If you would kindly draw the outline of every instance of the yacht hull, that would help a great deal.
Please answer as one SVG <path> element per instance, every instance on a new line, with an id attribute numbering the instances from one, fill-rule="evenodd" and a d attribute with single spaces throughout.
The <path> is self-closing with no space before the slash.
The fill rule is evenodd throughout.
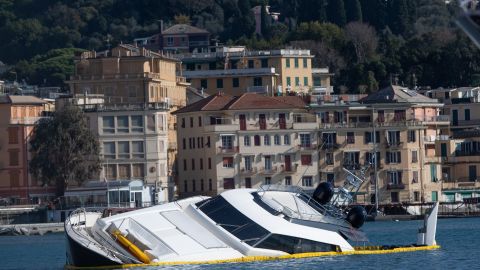
<path id="1" fill-rule="evenodd" d="M 81 267 L 92 267 L 105 266 L 120 265 L 118 262 L 111 260 L 105 256 L 94 251 L 83 245 L 74 240 L 67 232 L 66 236 L 67 246 L 67 260 L 69 265 Z"/>

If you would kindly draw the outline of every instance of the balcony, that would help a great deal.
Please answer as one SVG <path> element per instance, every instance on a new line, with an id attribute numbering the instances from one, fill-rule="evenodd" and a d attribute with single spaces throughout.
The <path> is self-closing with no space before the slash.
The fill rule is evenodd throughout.
<path id="1" fill-rule="evenodd" d="M 341 145 L 335 142 L 332 143 L 332 142 L 321 143 L 321 148 L 324 150 L 335 150 L 339 148 L 340 146 Z"/>
<path id="2" fill-rule="evenodd" d="M 13 118 L 10 120 L 10 124 L 13 125 L 34 125 L 39 121 L 43 119 L 47 119 L 49 117 L 25 117 L 21 118 Z"/>
<path id="3" fill-rule="evenodd" d="M 280 170 L 279 168 L 280 173 L 285 174 L 295 174 L 297 171 L 297 166 L 293 164 L 291 164 L 290 168 L 286 168 L 284 164 L 280 165 Z"/>
<path id="4" fill-rule="evenodd" d="M 249 175 L 253 175 L 257 173 L 257 168 L 255 167 L 248 168 L 242 167 L 240 170 L 240 174 L 243 175 L 247 176 Z"/>
<path id="5" fill-rule="evenodd" d="M 272 175 L 277 173 L 278 171 L 277 166 L 273 166 L 270 168 L 260 167 L 259 169 L 259 173 L 263 175 Z"/>
<path id="6" fill-rule="evenodd" d="M 253 68 L 231 69 L 207 70 L 183 71 L 183 75 L 187 78 L 197 78 L 201 79 L 210 78 L 231 77 L 236 76 L 275 76 L 276 72 L 275 68 Z M 268 87 L 266 86 L 260 86 L 263 87 Z"/>
<path id="7" fill-rule="evenodd" d="M 448 136 L 450 135 L 432 135 L 430 136 L 424 136 L 424 143 L 435 143 L 435 141 L 448 141 L 450 137 Z"/>
<path id="8" fill-rule="evenodd" d="M 476 179 L 472 182 L 469 177 L 463 177 L 453 181 L 442 181 L 442 190 L 453 190 L 458 189 L 463 190 L 480 189 L 480 179 Z"/>
<path id="9" fill-rule="evenodd" d="M 298 151 L 316 151 L 318 147 L 316 144 L 305 144 L 301 145 L 303 144 L 297 146 L 297 148 Z"/>
<path id="10" fill-rule="evenodd" d="M 237 146 L 227 147 L 223 147 L 221 146 L 217 148 L 217 154 L 233 154 L 238 153 L 239 149 L 239 147 Z"/>
<path id="11" fill-rule="evenodd" d="M 387 190 L 403 190 L 405 189 L 405 185 L 402 183 L 390 183 L 388 184 L 387 185 Z"/>
<path id="12" fill-rule="evenodd" d="M 317 127 L 317 120 L 315 116 L 309 115 L 294 115 L 293 118 L 293 128 L 296 129 L 316 129 Z"/>
<path id="13" fill-rule="evenodd" d="M 439 115 L 435 116 L 427 116 L 418 118 L 418 117 L 413 120 L 432 124 L 442 124 L 449 125 L 450 123 L 450 116 L 448 115 Z"/>
<path id="14" fill-rule="evenodd" d="M 397 141 L 399 142 L 385 142 L 385 147 L 389 149 L 394 148 L 399 148 L 403 146 L 403 142 Z"/>
<path id="15" fill-rule="evenodd" d="M 453 126 L 460 126 L 465 127 L 472 126 L 476 127 L 480 126 L 480 119 L 476 119 L 472 120 L 460 120 L 456 122 L 458 123 L 452 123 Z"/>
<path id="16" fill-rule="evenodd" d="M 269 89 L 269 86 L 250 86 L 248 87 L 247 88 L 247 92 L 252 93 L 259 93 L 261 94 L 268 93 Z"/>
<path id="17" fill-rule="evenodd" d="M 228 119 L 218 118 L 213 120 L 215 121 L 208 124 L 205 124 L 204 128 L 205 132 L 235 132 L 239 130 L 239 126 L 238 124 L 234 124 L 231 119 Z"/>

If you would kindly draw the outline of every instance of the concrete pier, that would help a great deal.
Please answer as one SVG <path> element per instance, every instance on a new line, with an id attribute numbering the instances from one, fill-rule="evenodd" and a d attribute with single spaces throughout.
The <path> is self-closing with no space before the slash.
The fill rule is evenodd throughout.
<path id="1" fill-rule="evenodd" d="M 60 223 L 49 223 L 27 224 L 0 225 L 0 236 L 3 235 L 42 235 L 48 233 L 59 233 L 64 232 L 64 222 Z"/>

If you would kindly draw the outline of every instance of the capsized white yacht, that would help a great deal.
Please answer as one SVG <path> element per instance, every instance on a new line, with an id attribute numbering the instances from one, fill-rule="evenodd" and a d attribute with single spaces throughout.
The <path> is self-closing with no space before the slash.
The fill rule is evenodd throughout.
<path id="1" fill-rule="evenodd" d="M 102 213 L 80 209 L 72 213 L 65 222 L 65 229 L 67 237 L 67 264 L 74 266 L 98 266 L 171 262 L 202 262 L 235 259 L 250 256 L 277 256 L 307 252 L 354 251 L 353 244 L 367 241 L 365 234 L 359 230 L 366 218 L 366 213 L 363 207 L 355 206 L 344 209 L 341 205 L 351 201 L 350 192 L 359 188 L 363 181 L 353 174 L 349 174 L 344 186 L 335 191 L 329 183 L 321 183 L 310 197 L 301 188 L 292 186 L 265 185 L 258 189 L 237 189 L 226 191 L 215 197 L 199 196 L 102 218 Z"/>

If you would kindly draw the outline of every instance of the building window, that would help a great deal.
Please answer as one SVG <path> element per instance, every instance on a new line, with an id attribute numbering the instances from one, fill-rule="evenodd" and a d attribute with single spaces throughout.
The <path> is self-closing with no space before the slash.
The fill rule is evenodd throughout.
<path id="1" fill-rule="evenodd" d="M 196 182 L 194 178 L 192 181 L 192 191 L 195 192 L 196 190 Z"/>
<path id="2" fill-rule="evenodd" d="M 208 169 L 212 169 L 212 164 L 210 156 L 208 159 Z"/>
<path id="3" fill-rule="evenodd" d="M 200 161 L 199 165 L 200 163 L 200 170 L 203 170 L 203 158 L 200 158 L 199 163 Z"/>
<path id="4" fill-rule="evenodd" d="M 184 171 L 187 171 L 187 161 L 185 158 L 183 161 L 183 167 Z"/>
<path id="5" fill-rule="evenodd" d="M 200 82 L 200 87 L 203 89 L 207 89 L 208 87 L 208 83 L 207 79 L 201 79 Z"/>
<path id="6" fill-rule="evenodd" d="M 347 144 L 353 144 L 355 143 L 355 139 L 354 132 L 347 132 L 347 134 L 346 138 Z"/>
<path id="7" fill-rule="evenodd" d="M 114 159 L 116 158 L 115 143 L 116 142 L 104 142 L 103 145 L 104 158 L 107 159 Z"/>
<path id="8" fill-rule="evenodd" d="M 470 118 L 470 109 L 465 109 L 464 112 L 464 117 L 466 121 L 472 120 Z"/>
<path id="9" fill-rule="evenodd" d="M 406 119 L 406 111 L 404 110 L 395 110 L 394 113 L 394 121 L 405 121 Z"/>
<path id="10" fill-rule="evenodd" d="M 286 58 L 285 61 L 286 59 L 286 68 L 290 68 L 290 58 Z"/>
<path id="11" fill-rule="evenodd" d="M 245 179 L 245 188 L 251 188 L 252 186 L 251 179 L 252 178 L 248 177 L 246 178 Z"/>
<path id="12" fill-rule="evenodd" d="M 139 179 L 143 179 L 145 175 L 144 164 L 132 164 L 132 177 Z"/>
<path id="13" fill-rule="evenodd" d="M 287 87 L 291 86 L 291 78 L 290 77 L 286 77 L 286 83 Z"/>
<path id="14" fill-rule="evenodd" d="M 244 138 L 244 146 L 250 146 L 250 136 L 249 135 L 245 135 Z"/>
<path id="15" fill-rule="evenodd" d="M 137 116 L 131 116 L 131 131 L 134 132 L 139 133 L 143 133 L 144 129 L 144 125 L 143 116 L 139 115 Z"/>
<path id="16" fill-rule="evenodd" d="M 300 81 L 299 77 L 295 77 L 295 86 L 300 86 Z"/>
<path id="17" fill-rule="evenodd" d="M 261 59 L 261 67 L 264 68 L 268 68 L 268 59 Z"/>
<path id="18" fill-rule="evenodd" d="M 430 201 L 434 202 L 437 202 L 438 200 L 438 191 L 432 191 L 432 200 Z"/>
<path id="19" fill-rule="evenodd" d="M 130 149 L 129 142 L 127 141 L 122 141 L 117 143 L 118 149 L 118 158 L 123 159 L 129 159 L 130 157 Z"/>
<path id="20" fill-rule="evenodd" d="M 400 144 L 400 131 L 388 131 L 387 141 L 388 145 L 396 145 Z"/>
<path id="21" fill-rule="evenodd" d="M 233 157 L 223 157 L 223 168 L 233 168 Z"/>
<path id="22" fill-rule="evenodd" d="M 292 180 L 291 176 L 286 176 L 285 179 L 285 185 L 291 185 L 292 184 L 291 181 Z"/>
<path id="23" fill-rule="evenodd" d="M 103 133 L 111 134 L 115 133 L 114 118 L 113 116 L 105 116 L 101 119 L 103 119 Z"/>
<path id="24" fill-rule="evenodd" d="M 128 133 L 129 131 L 129 129 L 128 116 L 118 116 L 117 119 L 117 132 L 120 133 Z"/>
<path id="25" fill-rule="evenodd" d="M 412 150 L 412 163 L 417 163 L 418 161 L 418 151 L 416 150 Z"/>
<path id="26" fill-rule="evenodd" d="M 271 185 L 271 177 L 265 177 L 264 182 L 265 185 Z"/>
<path id="27" fill-rule="evenodd" d="M 301 165 L 308 166 L 312 165 L 312 156 L 310 155 L 301 155 Z"/>
<path id="28" fill-rule="evenodd" d="M 167 45 L 169 46 L 173 46 L 174 42 L 174 38 L 172 37 L 167 37 Z"/>
<path id="29" fill-rule="evenodd" d="M 16 170 L 12 170 L 9 172 L 10 176 L 10 186 L 13 187 L 19 187 L 20 185 L 20 171 Z"/>
<path id="30" fill-rule="evenodd" d="M 365 144 L 373 143 L 375 139 L 376 143 L 380 143 L 380 132 L 378 131 L 374 132 L 376 133 L 370 132 L 365 132 L 364 140 L 365 138 Z"/>
<path id="31" fill-rule="evenodd" d="M 235 185 L 234 178 L 226 178 L 222 179 L 224 180 L 223 184 L 223 188 L 227 190 L 228 189 L 234 189 L 235 187 Z"/>
<path id="32" fill-rule="evenodd" d="M 222 89 L 223 87 L 223 79 L 217 79 L 216 81 L 216 85 L 218 89 Z"/>
<path id="33" fill-rule="evenodd" d="M 366 152 L 366 158 L 365 163 L 374 166 L 376 164 L 378 169 L 380 167 L 381 159 L 380 152 L 376 152 L 376 155 L 375 155 L 371 152 Z"/>
<path id="34" fill-rule="evenodd" d="M 416 202 L 420 201 L 420 193 L 418 191 L 414 191 L 413 194 L 413 201 Z"/>
<path id="35" fill-rule="evenodd" d="M 294 64 L 295 68 L 298 68 L 299 66 L 299 59 L 297 58 L 294 59 Z"/>
<path id="36" fill-rule="evenodd" d="M 308 86 L 309 85 L 308 81 L 308 77 L 304 77 L 304 81 L 303 84 L 304 86 Z"/>
<path id="37" fill-rule="evenodd" d="M 437 165 L 435 164 L 430 164 L 430 171 L 431 181 L 434 182 L 438 182 L 437 173 Z"/>
<path id="38" fill-rule="evenodd" d="M 269 146 L 270 144 L 270 135 L 264 135 L 264 144 L 265 146 Z"/>
<path id="39" fill-rule="evenodd" d="M 186 148 L 186 138 L 183 138 L 182 141 L 182 149 L 185 150 Z"/>
<path id="40" fill-rule="evenodd" d="M 198 118 L 198 126 L 201 127 L 202 127 L 202 118 L 200 115 Z"/>
<path id="41" fill-rule="evenodd" d="M 398 203 L 399 201 L 399 193 L 397 192 L 391 192 L 391 202 L 394 203 Z"/>
<path id="42" fill-rule="evenodd" d="M 274 144 L 276 145 L 280 145 L 281 144 L 280 140 L 280 136 L 277 134 L 275 135 L 274 136 Z"/>
<path id="43" fill-rule="evenodd" d="M 308 59 L 307 58 L 303 58 L 303 68 L 308 68 Z"/>
<path id="44" fill-rule="evenodd" d="M 233 149 L 233 142 L 234 136 L 221 136 L 222 145 L 222 149 Z"/>
<path id="45" fill-rule="evenodd" d="M 332 184 L 333 186 L 334 184 L 335 180 L 335 176 L 334 173 L 327 173 L 327 182 Z"/>
<path id="46" fill-rule="evenodd" d="M 334 165 L 334 156 L 332 152 L 327 152 L 325 155 L 325 161 L 326 165 Z"/>
<path id="47" fill-rule="evenodd" d="M 209 189 L 209 191 L 212 191 L 213 189 L 212 179 L 209 179 L 208 183 Z"/>
<path id="48" fill-rule="evenodd" d="M 142 141 L 133 141 L 132 144 L 132 157 L 135 158 L 143 158 L 145 157 L 144 148 L 144 142 Z"/>
<path id="49" fill-rule="evenodd" d="M 261 130 L 265 130 L 266 128 L 266 115 L 264 114 L 259 114 L 259 127 Z"/>
<path id="50" fill-rule="evenodd" d="M 191 170 L 195 170 L 195 159 L 192 158 L 191 161 Z"/>
<path id="51" fill-rule="evenodd" d="M 260 136 L 259 135 L 255 135 L 254 138 L 254 145 L 256 146 L 260 146 Z"/>
<path id="52" fill-rule="evenodd" d="M 232 87 L 234 88 L 238 88 L 239 86 L 239 78 L 232 78 Z"/>
<path id="53" fill-rule="evenodd" d="M 254 68 L 254 60 L 248 60 L 248 68 Z"/>
<path id="54" fill-rule="evenodd" d="M 247 171 L 251 171 L 252 169 L 252 156 L 245 156 L 244 159 L 245 170 Z"/>
<path id="55" fill-rule="evenodd" d="M 412 183 L 418 183 L 418 171 L 412 171 Z"/>
<path id="56" fill-rule="evenodd" d="M 386 152 L 386 162 L 387 164 L 394 163 L 401 163 L 401 153 L 400 151 L 397 151 L 393 152 Z"/>
<path id="57" fill-rule="evenodd" d="M 310 134 L 299 134 L 300 136 L 300 146 L 303 147 L 311 147 L 311 143 Z"/>
<path id="58" fill-rule="evenodd" d="M 262 86 L 262 78 L 260 77 L 254 77 L 253 80 L 253 86 Z"/>
<path id="59" fill-rule="evenodd" d="M 267 171 L 272 170 L 272 161 L 271 156 L 267 155 L 268 156 L 264 156 L 264 162 L 265 170 Z"/>
<path id="60" fill-rule="evenodd" d="M 10 149 L 9 152 L 9 165 L 12 166 L 18 166 L 19 164 L 19 150 L 17 149 Z"/>
<path id="61" fill-rule="evenodd" d="M 383 110 L 378 110 L 377 115 L 377 121 L 381 123 L 385 122 L 385 115 Z"/>
<path id="62" fill-rule="evenodd" d="M 402 172 L 400 171 L 391 171 L 387 172 L 387 179 L 389 184 L 397 185 L 402 183 Z"/>
<path id="63" fill-rule="evenodd" d="M 407 137 L 407 141 L 410 142 L 416 142 L 416 130 L 408 130 Z"/>
<path id="64" fill-rule="evenodd" d="M 306 176 L 302 177 L 302 186 L 311 187 L 313 186 L 312 176 Z"/>
<path id="65" fill-rule="evenodd" d="M 181 121 L 181 127 L 184 128 L 185 128 L 186 124 L 185 126 L 185 118 L 182 118 Z"/>
<path id="66" fill-rule="evenodd" d="M 186 180 L 184 180 L 184 192 L 188 192 L 188 181 Z"/>
<path id="67" fill-rule="evenodd" d="M 287 133 L 285 136 L 284 134 L 284 145 L 290 145 L 290 137 Z"/>
<path id="68" fill-rule="evenodd" d="M 207 136 L 207 141 L 206 145 L 210 148 L 211 144 L 210 146 L 210 136 Z"/>

